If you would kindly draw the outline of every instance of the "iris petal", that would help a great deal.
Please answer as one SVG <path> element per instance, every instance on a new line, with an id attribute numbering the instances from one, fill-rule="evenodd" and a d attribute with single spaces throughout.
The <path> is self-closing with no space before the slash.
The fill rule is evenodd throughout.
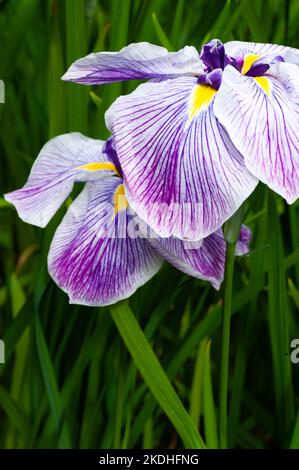
<path id="1" fill-rule="evenodd" d="M 79 133 L 70 133 L 53 138 L 43 147 L 36 161 L 33 166 L 27 182 L 23 188 L 12 192 L 5 195 L 6 200 L 14 204 L 21 219 L 29 223 L 42 227 L 46 226 L 49 221 L 71 192 L 75 181 L 90 181 L 100 178 L 108 173 L 117 173 L 117 169 L 113 162 L 109 162 L 107 154 L 102 152 L 104 142 L 99 140 L 88 138 Z"/>
<path id="2" fill-rule="evenodd" d="M 235 58 L 244 59 L 245 56 L 253 54 L 267 57 L 267 56 L 271 57 L 280 56 L 286 61 L 294 64 L 299 65 L 299 50 L 294 48 L 274 44 L 264 43 L 243 42 L 239 41 L 231 41 L 224 44 L 226 54 Z"/>
<path id="3" fill-rule="evenodd" d="M 199 59 L 199 55 L 195 48 L 191 46 L 187 46 L 177 52 L 168 52 L 166 48 L 150 44 L 146 42 L 142 42 L 126 46 L 118 52 L 107 52 L 93 53 L 74 62 L 66 73 L 61 79 L 83 84 L 101 84 L 127 80 L 146 79 L 157 79 L 165 77 L 173 77 L 181 75 L 197 75 L 203 73 L 203 65 Z"/>
<path id="4" fill-rule="evenodd" d="M 231 143 L 224 130 L 215 117 L 213 111 L 214 96 L 210 96 L 208 101 L 194 110 L 194 93 L 198 86 L 195 78 L 186 77 L 155 83 L 148 83 L 141 85 L 130 95 L 118 98 L 106 113 L 106 121 L 109 128 L 113 131 L 116 150 L 121 164 L 129 202 L 138 215 L 162 237 L 174 236 L 182 239 L 199 240 L 216 231 L 235 211 L 255 188 L 257 181 L 246 169 L 242 157 Z"/>
<path id="5" fill-rule="evenodd" d="M 231 65 L 224 70 L 221 86 L 215 100 L 214 108 L 216 116 L 227 130 L 232 141 L 244 157 L 247 168 L 263 182 L 286 199 L 288 203 L 294 202 L 299 196 L 299 83 L 298 66 L 282 62 L 271 66 L 268 74 L 264 77 L 270 84 L 268 92 L 252 77 L 241 76 Z"/>
<path id="6" fill-rule="evenodd" d="M 218 229 L 220 230 L 197 242 L 187 242 L 173 237 L 167 238 L 155 237 L 149 238 L 149 242 L 155 249 L 160 256 L 178 269 L 193 277 L 210 282 L 214 288 L 219 289 L 224 277 L 226 242 L 225 242 L 222 229 Z M 249 251 L 249 246 L 251 239 L 251 230 L 243 224 L 240 231 L 239 239 L 236 245 L 236 256 L 247 254 Z"/>
<path id="7" fill-rule="evenodd" d="M 69 208 L 61 224 L 58 228 L 51 245 L 48 260 L 49 272 L 59 287 L 66 291 L 72 303 L 94 306 L 107 305 L 128 297 L 140 286 L 146 282 L 160 269 L 162 261 L 145 238 L 132 238 L 128 236 L 128 226 L 131 216 L 128 211 L 119 209 L 116 215 L 114 200 L 121 182 L 120 178 L 110 178 L 88 183 L 84 189 Z"/>
<path id="8" fill-rule="evenodd" d="M 203 280 L 211 282 L 214 288 L 219 289 L 224 276 L 225 254 L 225 243 L 221 229 L 215 233 L 205 238 L 202 242 L 201 246 L 198 246 L 198 242 L 187 242 L 173 237 L 169 238 L 163 238 L 151 239 L 150 242 L 160 256 L 178 269 L 193 277 Z"/>

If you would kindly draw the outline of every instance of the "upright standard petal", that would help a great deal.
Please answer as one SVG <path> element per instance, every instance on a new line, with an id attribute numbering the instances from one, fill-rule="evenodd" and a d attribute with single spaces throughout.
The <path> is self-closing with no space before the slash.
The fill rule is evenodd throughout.
<path id="1" fill-rule="evenodd" d="M 251 54 L 263 56 L 280 56 L 287 62 L 299 65 L 299 50 L 294 48 L 289 47 L 280 45 L 265 43 L 242 42 L 240 41 L 231 41 L 224 44 L 226 54 L 233 57 L 237 59 L 239 58 L 243 60 L 247 56 Z"/>
<path id="2" fill-rule="evenodd" d="M 183 77 L 158 83 L 141 84 L 131 95 L 119 97 L 106 113 L 106 121 L 108 128 L 113 131 L 116 150 L 122 169 L 130 206 L 162 237 L 174 236 L 182 239 L 199 240 L 216 231 L 236 210 L 255 188 L 257 181 L 246 169 L 242 157 L 231 143 L 226 133 L 215 117 L 213 111 L 213 103 L 216 92 L 212 87 L 204 84 L 198 84 L 196 78 Z"/>
<path id="3" fill-rule="evenodd" d="M 118 52 L 105 52 L 93 53 L 74 62 L 66 73 L 61 79 L 83 84 L 101 84 L 129 80 L 157 79 L 165 77 L 173 77 L 181 75 L 200 75 L 203 71 L 202 63 L 199 59 L 199 55 L 195 48 L 191 46 L 187 46 L 177 52 L 168 52 L 166 48 L 150 44 L 146 42 L 142 42 L 126 46 Z"/>
<path id="4" fill-rule="evenodd" d="M 24 187 L 5 195 L 6 200 L 14 204 L 21 219 L 29 223 L 42 227 L 46 226 L 49 221 L 71 192 L 75 181 L 91 181 L 108 172 L 117 174 L 118 170 L 112 159 L 108 159 L 110 154 L 103 151 L 104 142 L 86 137 L 79 133 L 71 133 L 56 137 L 47 142 L 40 152 L 33 166 L 27 182 Z"/>
<path id="5" fill-rule="evenodd" d="M 140 286 L 149 280 L 160 268 L 162 261 L 145 238 L 131 238 L 128 234 L 128 224 L 132 216 L 127 209 L 121 179 L 112 177 L 88 183 L 84 189 L 72 204 L 68 210 L 52 241 L 48 258 L 48 266 L 50 274 L 59 287 L 63 289 L 68 295 L 71 303 L 75 303 L 93 306 L 108 305 L 130 296 Z"/>
<path id="6" fill-rule="evenodd" d="M 222 83 L 217 95 L 214 106 L 214 110 L 218 119 L 227 130 L 231 140 L 244 157 L 246 166 L 253 174 L 272 189 L 284 197 L 288 203 L 293 203 L 299 196 L 299 80 L 298 67 L 292 64 L 280 63 L 271 66 L 268 72 L 262 77 L 251 77 L 242 75 L 230 65 L 223 72 Z"/>

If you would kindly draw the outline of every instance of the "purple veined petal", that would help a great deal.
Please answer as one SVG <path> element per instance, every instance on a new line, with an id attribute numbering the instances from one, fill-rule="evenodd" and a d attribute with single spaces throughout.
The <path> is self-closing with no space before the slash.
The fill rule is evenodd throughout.
<path id="1" fill-rule="evenodd" d="M 106 113 L 106 121 L 108 128 L 113 131 L 116 150 L 122 167 L 126 191 L 130 206 L 151 227 L 162 237 L 174 236 L 181 239 L 198 240 L 216 231 L 237 209 L 255 188 L 257 181 L 246 169 L 242 157 L 236 150 L 222 127 L 215 118 L 212 105 L 216 91 L 205 85 L 198 85 L 196 78 L 182 77 L 174 80 L 167 80 L 163 82 L 141 84 L 132 94 L 118 98 Z"/>
<path id="2" fill-rule="evenodd" d="M 177 52 L 168 52 L 166 48 L 158 46 L 146 42 L 142 42 L 126 46 L 118 52 L 105 52 L 93 53 L 74 62 L 61 79 L 83 84 L 101 84 L 129 80 L 158 79 L 166 77 L 174 77 L 182 75 L 200 75 L 203 71 L 203 65 L 199 58 L 199 54 L 193 46 L 187 46 Z"/>
<path id="3" fill-rule="evenodd" d="M 215 289 L 219 289 L 224 276 L 225 254 L 226 246 L 221 229 L 202 240 L 201 246 L 198 246 L 198 242 L 187 242 L 173 237 L 167 238 L 152 238 L 148 240 L 161 257 L 178 269 L 191 276 L 211 283 Z"/>
<path id="4" fill-rule="evenodd" d="M 219 289 L 224 277 L 226 244 L 224 238 L 222 229 L 197 242 L 187 242 L 174 237 L 166 238 L 162 238 L 157 235 L 144 224 L 141 223 L 141 230 L 148 239 L 149 242 L 161 257 L 178 269 L 187 274 L 193 277 L 210 282 L 215 289 Z M 236 245 L 236 257 L 249 253 L 249 245 L 252 236 L 251 231 L 247 226 L 242 225 L 238 241 Z"/>
<path id="5" fill-rule="evenodd" d="M 109 305 L 127 297 L 134 293 L 137 288 L 146 282 L 157 273 L 163 262 L 145 238 L 131 238 L 126 231 L 131 216 L 125 207 L 116 210 L 115 197 L 122 187 L 121 180 L 111 177 L 88 183 L 69 208 L 53 239 L 48 256 L 48 268 L 50 274 L 58 286 L 68 294 L 71 303 L 93 306 Z"/>
<path id="6" fill-rule="evenodd" d="M 249 246 L 252 239 L 252 233 L 249 227 L 248 227 L 244 224 L 242 224 L 240 232 L 239 239 L 236 245 L 236 256 L 240 256 L 245 255 L 249 253 Z"/>
<path id="7" fill-rule="evenodd" d="M 298 69 L 296 65 L 285 63 L 278 63 L 271 66 L 268 74 L 263 77 L 254 77 L 243 76 L 233 68 L 229 66 L 224 71 L 221 85 L 215 100 L 214 109 L 216 116 L 226 129 L 233 143 L 243 155 L 246 166 L 255 176 L 286 199 L 288 203 L 293 203 L 299 196 L 299 80 Z"/>
<path id="8" fill-rule="evenodd" d="M 285 46 L 266 43 L 267 44 L 261 43 L 246 42 L 236 41 L 231 41 L 224 44 L 226 54 L 233 57 L 243 59 L 246 55 L 253 54 L 264 56 L 280 56 L 286 61 L 294 64 L 299 65 L 299 50 L 297 49 Z"/>
<path id="9" fill-rule="evenodd" d="M 103 152 L 104 142 L 86 137 L 79 133 L 71 133 L 55 137 L 45 144 L 35 161 L 28 179 L 23 188 L 6 194 L 5 198 L 15 206 L 21 219 L 34 225 L 45 227 L 49 221 L 70 194 L 75 181 L 90 181 L 100 178 L 106 174 L 118 173 L 116 166 L 109 158 L 109 151 Z"/>

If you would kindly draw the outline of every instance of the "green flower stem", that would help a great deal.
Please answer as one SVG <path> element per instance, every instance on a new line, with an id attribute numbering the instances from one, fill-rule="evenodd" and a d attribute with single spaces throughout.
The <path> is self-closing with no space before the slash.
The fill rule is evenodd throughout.
<path id="1" fill-rule="evenodd" d="M 229 362 L 230 331 L 232 297 L 233 277 L 234 267 L 235 247 L 235 243 L 231 244 L 227 243 L 226 257 L 225 274 L 224 299 L 223 309 L 222 324 L 221 353 L 220 378 L 219 414 L 219 436 L 220 448 L 225 449 L 227 446 L 227 410 L 228 384 Z"/>
<path id="2" fill-rule="evenodd" d="M 227 421 L 228 399 L 229 356 L 230 338 L 230 330 L 232 303 L 232 295 L 235 253 L 236 244 L 239 236 L 243 215 L 243 206 L 224 224 L 224 235 L 226 242 L 226 257 L 225 264 L 224 287 L 224 296 L 222 321 L 221 344 L 220 382 L 219 397 L 219 440 L 220 448 L 224 449 L 227 448 Z"/>
<path id="3" fill-rule="evenodd" d="M 189 415 L 185 409 L 159 362 L 148 341 L 126 301 L 122 301 L 110 307 L 111 314 L 116 326 L 124 341 L 136 365 L 150 390 L 159 404 L 170 420 L 180 436 L 186 448 L 191 449 L 204 449 L 205 445 L 199 433 Z"/>

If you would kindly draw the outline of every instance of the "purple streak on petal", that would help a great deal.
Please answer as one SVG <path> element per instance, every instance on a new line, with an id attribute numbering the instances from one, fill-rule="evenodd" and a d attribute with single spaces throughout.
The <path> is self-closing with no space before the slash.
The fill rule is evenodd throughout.
<path id="1" fill-rule="evenodd" d="M 259 43 L 247 42 L 235 41 L 231 41 L 224 44 L 226 53 L 230 56 L 237 58 L 238 61 L 243 60 L 245 55 L 250 54 L 255 54 L 260 55 L 266 57 L 271 57 L 273 58 L 279 56 L 286 62 L 292 63 L 298 65 L 299 65 L 299 50 L 297 49 L 279 45 L 271 44 Z"/>
<path id="2" fill-rule="evenodd" d="M 112 137 L 110 137 L 110 138 L 106 140 L 103 146 L 103 154 L 107 156 L 107 160 L 113 163 L 117 169 L 120 176 L 122 177 L 122 170 L 117 155 L 115 148 L 114 142 Z"/>
<path id="3" fill-rule="evenodd" d="M 269 96 L 254 78 L 240 75 L 234 68 L 228 66 L 223 73 L 222 83 L 215 100 L 214 109 L 216 116 L 228 132 L 232 141 L 244 157 L 245 163 L 250 172 L 287 200 L 288 203 L 293 203 L 299 196 L 299 77 L 297 65 L 280 62 L 271 66 L 266 76 L 269 84 Z"/>
<path id="4" fill-rule="evenodd" d="M 226 133 L 215 118 L 213 111 L 213 102 L 190 117 L 190 104 L 197 82 L 196 78 L 186 77 L 154 84 L 150 83 L 141 85 L 131 94 L 117 99 L 106 114 L 107 125 L 112 131 L 115 137 L 115 145 L 122 168 L 129 202 L 132 208 L 162 237 L 174 236 L 191 240 L 201 239 L 218 229 L 235 211 L 254 189 L 257 183 L 256 179 L 245 169 L 243 158 L 232 145 Z"/>
<path id="5" fill-rule="evenodd" d="M 272 63 L 279 62 L 285 62 L 285 60 L 282 56 L 278 55 L 277 56 L 276 55 L 272 61 Z"/>
<path id="6" fill-rule="evenodd" d="M 71 303 L 93 306 L 107 305 L 128 297 L 140 286 L 149 280 L 160 269 L 162 261 L 145 238 L 131 238 L 127 236 L 128 224 L 132 216 L 125 210 L 118 213 L 115 218 L 113 200 L 115 192 L 120 182 L 118 178 L 109 177 L 92 183 L 88 183 L 82 192 L 72 204 L 56 232 L 50 248 L 48 259 L 49 272 L 58 286 L 67 292 Z"/>
<path id="7" fill-rule="evenodd" d="M 217 232 L 209 236 L 202 241 L 202 244 L 199 248 L 197 242 L 186 242 L 173 237 L 169 238 L 153 238 L 149 240 L 151 244 L 159 254 L 167 261 L 178 269 L 193 277 L 211 282 L 215 289 L 219 289 L 224 276 L 225 252 L 225 242 L 223 237 L 222 230 L 218 230 Z M 193 243 L 194 248 L 191 247 Z"/>
<path id="8" fill-rule="evenodd" d="M 224 239 L 222 229 L 219 229 L 218 231 L 203 239 L 202 243 L 196 242 L 188 242 L 172 237 L 168 238 L 154 237 L 149 238 L 149 242 L 155 249 L 160 256 L 178 269 L 193 277 L 211 282 L 214 288 L 219 289 L 224 276 L 225 261 L 226 243 Z M 236 246 L 236 256 L 246 255 L 249 251 L 249 246 L 252 236 L 251 230 L 243 224 L 240 231 L 239 239 Z"/>
<path id="9" fill-rule="evenodd" d="M 90 163 L 109 161 L 107 157 L 102 153 L 103 141 L 88 138 L 79 133 L 72 133 L 59 136 L 52 139 L 46 143 L 40 152 L 33 166 L 27 182 L 23 188 L 12 192 L 5 195 L 6 200 L 14 204 L 21 219 L 27 222 L 41 227 L 45 227 L 49 221 L 70 194 L 72 190 L 74 181 L 89 181 L 103 177 L 107 172 L 88 171 L 77 168 Z"/>
<path id="10" fill-rule="evenodd" d="M 177 52 L 168 52 L 165 48 L 144 42 L 129 45 L 118 52 L 105 52 L 93 53 L 83 58 L 79 59 L 72 64 L 62 79 L 68 81 L 85 84 L 101 84 L 129 80 L 142 80 L 157 79 L 167 77 L 174 77 L 182 75 L 193 76 L 203 74 L 203 64 L 199 59 L 199 55 L 194 47 L 187 46 Z"/>
<path id="11" fill-rule="evenodd" d="M 244 60 L 243 61 L 243 57 L 230 57 L 226 56 L 228 57 L 228 61 L 227 61 L 226 65 L 230 65 L 234 67 L 234 68 L 240 72 L 241 72 Z"/>

